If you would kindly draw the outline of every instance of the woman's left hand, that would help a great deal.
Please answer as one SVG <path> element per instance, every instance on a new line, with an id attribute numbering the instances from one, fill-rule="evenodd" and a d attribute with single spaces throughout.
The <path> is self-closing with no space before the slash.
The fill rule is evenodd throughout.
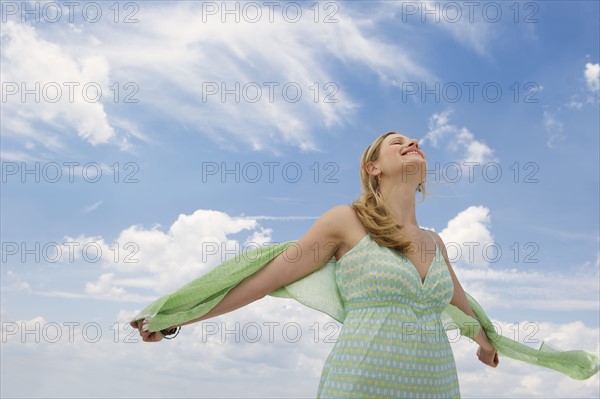
<path id="1" fill-rule="evenodd" d="M 144 342 L 158 342 L 163 339 L 163 335 L 159 332 L 149 332 L 147 328 L 145 320 L 141 320 L 137 322 L 133 321 L 130 324 L 132 327 L 138 329 L 141 336 Z"/>
<path id="2" fill-rule="evenodd" d="M 480 361 L 489 366 L 496 368 L 499 363 L 498 353 L 491 345 L 488 349 L 481 346 L 480 345 L 477 351 L 477 355 Z"/>

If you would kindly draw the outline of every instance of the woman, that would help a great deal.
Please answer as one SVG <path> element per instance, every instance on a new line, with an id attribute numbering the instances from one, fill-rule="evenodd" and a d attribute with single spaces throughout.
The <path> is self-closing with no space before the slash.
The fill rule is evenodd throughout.
<path id="1" fill-rule="evenodd" d="M 298 256 L 291 262 L 281 255 L 233 288 L 218 305 L 203 316 L 181 325 L 208 319 L 237 309 L 265 296 L 276 289 L 303 278 L 325 265 L 333 255 L 336 259 L 336 281 L 348 312 L 337 341 L 324 366 L 318 390 L 318 397 L 460 397 L 453 354 L 439 316 L 449 302 L 471 316 L 475 316 L 449 261 L 444 243 L 436 233 L 418 228 L 415 209 L 415 192 L 425 190 L 426 156 L 419 148 L 416 140 L 391 131 L 376 139 L 366 150 L 361 159 L 361 175 L 363 194 L 352 206 L 337 206 L 323 214 L 297 243 Z M 477 354 L 481 362 L 493 367 L 498 366 L 498 355 L 482 329 L 474 340 L 480 345 Z M 160 341 L 171 329 L 155 332 L 146 331 L 143 321 L 132 322 L 146 342 Z"/>

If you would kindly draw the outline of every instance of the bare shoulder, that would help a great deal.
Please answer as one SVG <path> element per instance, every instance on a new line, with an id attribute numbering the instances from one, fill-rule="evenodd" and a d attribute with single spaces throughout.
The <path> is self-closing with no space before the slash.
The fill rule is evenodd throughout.
<path id="1" fill-rule="evenodd" d="M 336 258 L 339 259 L 346 252 L 353 247 L 364 238 L 367 232 L 364 226 L 358 217 L 353 207 L 349 205 L 340 205 L 332 208 L 325 213 L 322 217 L 324 223 L 331 224 L 335 235 L 338 239 L 338 245 L 335 254 Z"/>
<path id="2" fill-rule="evenodd" d="M 330 209 L 322 215 L 323 221 L 331 224 L 342 238 L 345 238 L 348 234 L 348 232 L 356 232 L 360 234 L 364 232 L 364 228 L 352 206 L 348 205 L 339 205 Z"/>
<path id="3" fill-rule="evenodd" d="M 346 216 L 355 215 L 355 212 L 351 205 L 338 205 L 325 212 L 332 215 L 339 216 Z"/>
<path id="4" fill-rule="evenodd" d="M 336 219 L 340 222 L 350 219 L 357 219 L 356 214 L 352 206 L 348 205 L 338 205 L 328 210 L 323 216 L 327 215 L 331 218 Z"/>

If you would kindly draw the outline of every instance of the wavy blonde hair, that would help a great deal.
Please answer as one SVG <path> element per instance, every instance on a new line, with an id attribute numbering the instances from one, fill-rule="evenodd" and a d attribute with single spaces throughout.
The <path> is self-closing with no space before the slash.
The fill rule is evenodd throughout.
<path id="1" fill-rule="evenodd" d="M 400 134 L 394 131 L 391 131 L 380 136 L 366 149 L 361 158 L 360 165 L 360 173 L 363 192 L 357 200 L 352 203 L 352 207 L 370 235 L 372 239 L 380 245 L 394 249 L 402 253 L 411 253 L 414 251 L 412 242 L 404 236 L 402 230 L 403 226 L 399 225 L 393 218 L 379 190 L 379 183 L 376 176 L 369 175 L 366 169 L 367 163 L 376 161 L 379 156 L 381 146 L 385 138 L 392 134 Z M 426 191 L 425 182 L 422 182 L 417 190 L 421 192 L 423 196 L 422 203 L 425 199 Z"/>

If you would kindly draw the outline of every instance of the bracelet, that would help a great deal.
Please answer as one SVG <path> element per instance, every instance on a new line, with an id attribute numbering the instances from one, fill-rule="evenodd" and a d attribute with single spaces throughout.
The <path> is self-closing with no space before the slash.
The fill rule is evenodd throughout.
<path id="1" fill-rule="evenodd" d="M 166 339 L 172 339 L 176 337 L 179 333 L 182 327 L 178 326 L 164 332 L 162 332 L 166 330 L 160 330 L 159 332 L 162 337 Z"/>

